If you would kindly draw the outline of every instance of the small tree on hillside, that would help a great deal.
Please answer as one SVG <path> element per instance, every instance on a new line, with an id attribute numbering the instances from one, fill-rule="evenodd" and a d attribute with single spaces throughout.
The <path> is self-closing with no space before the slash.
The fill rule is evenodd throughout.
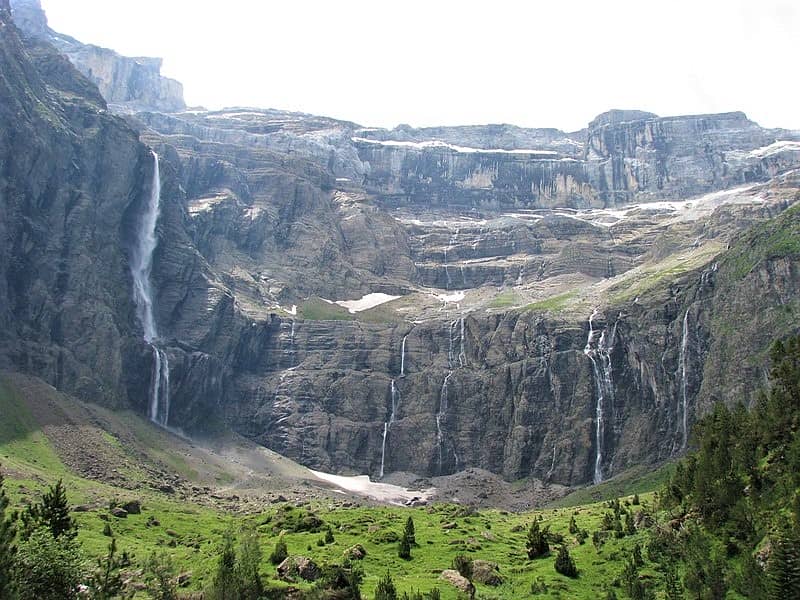
<path id="1" fill-rule="evenodd" d="M 54 538 L 46 528 L 37 528 L 32 531 L 26 539 L 20 542 L 14 566 L 14 585 L 18 600 L 73 600 L 76 596 L 78 587 L 82 577 L 82 558 L 79 546 L 75 540 L 66 535 Z"/>
<path id="2" fill-rule="evenodd" d="M 239 554 L 235 569 L 236 578 L 238 582 L 240 600 L 258 600 L 263 596 L 264 590 L 263 585 L 259 571 L 262 555 L 257 532 L 253 528 L 243 532 L 239 545 Z"/>
<path id="3" fill-rule="evenodd" d="M 397 600 L 397 592 L 389 572 L 387 571 L 385 576 L 379 581 L 375 591 L 374 600 Z"/>
<path id="4" fill-rule="evenodd" d="M 233 536 L 230 531 L 226 531 L 223 535 L 222 546 L 218 561 L 216 572 L 214 576 L 212 585 L 208 595 L 212 600 L 239 600 L 239 592 L 235 570 L 236 566 L 236 555 L 233 540 Z"/>
<path id="5" fill-rule="evenodd" d="M 97 559 L 97 565 L 94 571 L 91 575 L 88 584 L 89 597 L 93 600 L 110 600 L 121 596 L 125 587 L 123 581 L 120 571 L 123 565 L 123 561 L 116 555 L 117 550 L 116 539 L 112 537 L 108 550 L 108 554 L 103 558 Z"/>
<path id="6" fill-rule="evenodd" d="M 177 600 L 177 595 L 175 577 L 175 568 L 171 558 L 168 554 L 164 554 L 160 555 L 152 554 L 147 561 L 145 565 L 145 574 L 147 590 L 155 600 Z"/>
<path id="7" fill-rule="evenodd" d="M 413 520 L 410 515 L 407 520 L 405 525 L 404 534 L 408 538 L 409 544 L 413 546 L 416 545 L 415 534 L 415 528 Z"/>
<path id="8" fill-rule="evenodd" d="M 405 560 L 409 560 L 412 558 L 411 553 L 411 546 L 410 542 L 405 531 L 399 543 L 398 550 L 398 556 Z"/>
<path id="9" fill-rule="evenodd" d="M 576 565 L 567 548 L 566 545 L 561 545 L 556 558 L 554 567 L 557 572 L 571 578 L 576 578 L 578 575 L 578 571 Z"/>
<path id="10" fill-rule="evenodd" d="M 541 529 L 538 520 L 534 520 L 528 532 L 526 544 L 527 553 L 529 559 L 534 559 L 542 557 L 549 553 L 549 544 L 547 539 L 548 527 Z"/>
<path id="11" fill-rule="evenodd" d="M 55 486 L 51 486 L 44 495 L 41 502 L 30 505 L 21 515 L 22 523 L 21 536 L 23 540 L 28 538 L 37 528 L 47 528 L 54 539 L 58 539 L 62 535 L 73 540 L 77 535 L 77 524 L 70 516 L 69 506 L 62 480 L 59 479 Z"/>
<path id="12" fill-rule="evenodd" d="M 284 561 L 288 556 L 288 550 L 286 542 L 282 534 L 277 541 L 274 549 L 269 558 L 270 562 L 274 565 L 277 565 Z"/>

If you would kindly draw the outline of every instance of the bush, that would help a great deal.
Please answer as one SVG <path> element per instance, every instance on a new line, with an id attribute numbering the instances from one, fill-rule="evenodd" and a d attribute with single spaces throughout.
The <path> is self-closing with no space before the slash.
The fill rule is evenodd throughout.
<path id="1" fill-rule="evenodd" d="M 549 553 L 549 549 L 548 536 L 549 528 L 540 529 L 539 520 L 534 520 L 529 530 L 526 544 L 526 548 L 529 559 L 534 559 L 542 557 Z"/>
<path id="2" fill-rule="evenodd" d="M 411 546 L 407 536 L 404 534 L 399 543 L 398 550 L 398 556 L 405 560 L 411 560 Z"/>
<path id="3" fill-rule="evenodd" d="M 574 561 L 565 545 L 561 545 L 559 549 L 555 562 L 555 570 L 561 574 L 571 578 L 575 578 L 579 575 Z"/>
<path id="4" fill-rule="evenodd" d="M 13 571 L 14 583 L 19 600 L 71 600 L 76 596 L 78 586 L 82 578 L 82 556 L 77 542 L 67 534 L 54 538 L 48 529 L 39 528 L 29 532 L 27 539 L 20 542 L 17 552 Z"/>
<path id="5" fill-rule="evenodd" d="M 14 542 L 16 530 L 14 522 L 16 515 L 12 514 L 6 517 L 6 513 L 9 503 L 3 488 L 3 476 L 0 472 L 0 598 L 6 598 L 10 596 L 11 592 L 11 575 L 16 549 Z"/>
<path id="6" fill-rule="evenodd" d="M 175 568 L 171 558 L 168 554 L 158 554 L 153 553 L 148 559 L 145 565 L 145 580 L 148 593 L 156 600 L 176 600 L 177 596 L 175 578 Z"/>
<path id="7" fill-rule="evenodd" d="M 375 591 L 374 600 L 397 600 L 397 592 L 389 572 L 387 571 L 385 576 L 379 581 Z"/>
<path id="8" fill-rule="evenodd" d="M 30 505 L 21 515 L 22 525 L 21 537 L 26 540 L 36 529 L 45 528 L 49 530 L 53 538 L 58 538 L 63 535 L 70 539 L 74 539 L 77 535 L 77 523 L 69 515 L 69 507 L 63 483 L 60 479 L 55 485 L 50 487 L 43 497 L 41 502 Z"/>
<path id="9" fill-rule="evenodd" d="M 270 563 L 274 565 L 278 565 L 279 564 L 288 557 L 288 549 L 285 541 L 282 535 L 276 543 L 275 547 L 269 558 Z"/>

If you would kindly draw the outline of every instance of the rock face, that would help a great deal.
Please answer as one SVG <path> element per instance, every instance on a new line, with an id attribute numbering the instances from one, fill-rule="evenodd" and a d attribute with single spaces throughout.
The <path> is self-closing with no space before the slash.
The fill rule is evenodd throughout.
<path id="1" fill-rule="evenodd" d="M 151 187 L 154 148 L 160 156 L 161 198 L 152 276 L 159 343 L 169 362 L 169 425 L 196 434 L 227 426 L 315 469 L 372 474 L 406 471 L 431 477 L 477 466 L 511 479 L 530 477 L 571 485 L 602 479 L 636 463 L 657 461 L 683 452 L 689 425 L 716 401 L 751 400 L 763 377 L 769 340 L 800 323 L 797 231 L 800 149 L 798 133 L 762 129 L 739 114 L 662 118 L 638 111 L 611 111 L 577 133 L 500 126 L 381 130 L 304 114 L 255 109 L 164 114 L 153 110 L 121 118 L 110 115 L 98 90 L 47 43 L 46 21 L 22 9 L 38 3 L 18 0 L 13 8 L 29 34 L 23 42 L 0 4 L 0 360 L 3 366 L 32 373 L 84 399 L 146 412 L 154 357 L 144 342 L 131 295 L 130 254 Z M 136 107 L 135 89 L 146 89 L 149 109 L 158 91 L 125 75 L 118 91 L 101 88 L 107 100 Z M 357 300 L 372 292 L 400 298 L 359 312 L 335 303 Z M 113 64 L 105 74 L 130 72 Z"/>
<path id="2" fill-rule="evenodd" d="M 125 57 L 111 50 L 91 45 L 85 45 L 70 37 L 57 34 L 50 29 L 39 0 L 14 0 L 11 4 L 15 23 L 25 35 L 51 43 L 70 59 L 74 66 L 94 84 L 108 103 L 127 110 L 151 110 L 169 112 L 185 109 L 182 83 L 160 76 L 161 58 Z"/>

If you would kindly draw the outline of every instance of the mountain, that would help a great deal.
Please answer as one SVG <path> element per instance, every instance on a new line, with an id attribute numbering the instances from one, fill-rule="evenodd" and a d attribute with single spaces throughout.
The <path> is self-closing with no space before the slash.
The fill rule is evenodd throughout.
<path id="1" fill-rule="evenodd" d="M 158 75 L 158 61 L 126 58 L 53 33 L 35 0 L 14 1 L 14 25 L 5 6 L 0 44 L 0 244 L 0 366 L 36 376 L 83 400 L 149 415 L 155 414 L 168 427 L 198 437 L 227 428 L 314 469 L 407 481 L 481 467 L 510 481 L 527 477 L 570 486 L 601 481 L 634 465 L 656 463 L 685 452 L 689 426 L 718 401 L 750 400 L 766 374 L 766 349 L 773 338 L 798 329 L 800 132 L 764 129 L 741 113 L 663 117 L 641 111 L 611 110 L 577 133 L 499 125 L 382 130 L 319 116 L 265 109 L 184 110 L 178 87 Z M 132 275 L 154 198 L 158 212 L 150 277 L 157 336 L 146 341 Z"/>

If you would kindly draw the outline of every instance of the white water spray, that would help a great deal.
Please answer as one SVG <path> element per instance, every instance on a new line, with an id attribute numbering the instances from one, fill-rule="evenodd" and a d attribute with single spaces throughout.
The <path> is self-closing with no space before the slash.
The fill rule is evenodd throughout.
<path id="1" fill-rule="evenodd" d="M 160 212 L 160 172 L 158 155 L 153 151 L 154 167 L 150 197 L 141 221 L 138 238 L 131 257 L 131 269 L 133 280 L 133 293 L 137 316 L 143 328 L 145 342 L 149 344 L 153 351 L 153 367 L 152 371 L 149 404 L 149 416 L 152 421 L 162 426 L 167 426 L 169 418 L 169 363 L 167 354 L 157 346 L 158 333 L 153 310 L 153 292 L 150 280 L 154 252 L 158 242 L 156 234 L 156 225 Z"/>
<path id="2" fill-rule="evenodd" d="M 405 358 L 406 342 L 408 335 L 407 333 L 402 339 L 401 348 L 401 359 L 400 378 L 405 377 Z"/>
<path id="3" fill-rule="evenodd" d="M 681 427 L 682 437 L 682 442 L 681 449 L 685 451 L 688 441 L 688 422 L 687 399 L 687 357 L 688 331 L 688 320 L 689 312 L 687 308 L 683 321 L 682 330 L 682 340 L 680 352 L 681 384 L 681 401 L 682 423 Z"/>
<path id="4" fill-rule="evenodd" d="M 594 342 L 595 334 L 593 322 L 598 313 L 595 308 L 589 318 L 589 333 L 583 353 L 591 360 L 597 395 L 595 415 L 595 438 L 596 454 L 593 481 L 596 484 L 603 482 L 603 444 L 605 428 L 605 415 L 607 402 L 613 405 L 614 388 L 611 365 L 611 355 L 617 327 L 616 322 L 609 337 L 606 328 L 602 332 L 595 347 Z"/>

